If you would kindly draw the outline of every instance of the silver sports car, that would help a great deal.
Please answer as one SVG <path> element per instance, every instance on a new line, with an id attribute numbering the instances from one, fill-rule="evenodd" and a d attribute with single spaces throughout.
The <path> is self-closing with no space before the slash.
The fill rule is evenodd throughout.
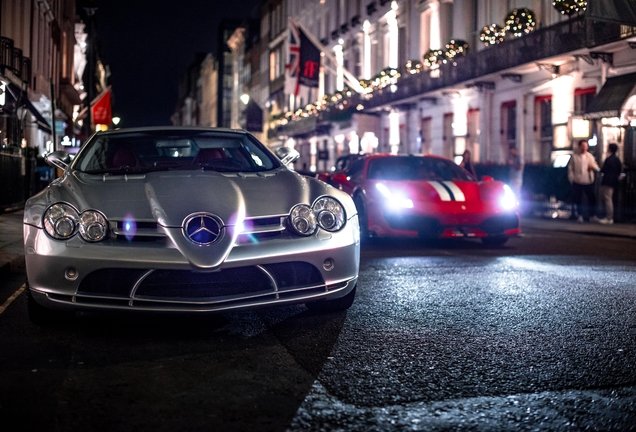
<path id="1" fill-rule="evenodd" d="M 63 175 L 25 203 L 24 232 L 29 313 L 32 320 L 41 324 L 79 310 L 113 310 L 205 312 L 253 308 L 279 304 L 304 303 L 312 310 L 346 310 L 354 300 L 359 268 L 360 244 L 356 207 L 348 195 L 316 179 L 301 176 L 285 166 L 299 154 L 284 147 L 276 156 L 248 132 L 224 129 L 164 127 L 97 132 L 71 161 L 63 151 L 50 154 L 46 161 L 63 170 Z"/>

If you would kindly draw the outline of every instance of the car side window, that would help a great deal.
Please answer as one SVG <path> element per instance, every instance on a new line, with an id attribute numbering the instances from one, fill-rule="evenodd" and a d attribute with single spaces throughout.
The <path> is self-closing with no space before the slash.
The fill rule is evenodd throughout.
<path id="1" fill-rule="evenodd" d="M 363 170 L 364 166 L 364 159 L 359 159 L 355 161 L 354 161 L 346 172 L 348 177 L 350 177 L 351 181 L 356 182 L 360 180 L 361 180 Z"/>

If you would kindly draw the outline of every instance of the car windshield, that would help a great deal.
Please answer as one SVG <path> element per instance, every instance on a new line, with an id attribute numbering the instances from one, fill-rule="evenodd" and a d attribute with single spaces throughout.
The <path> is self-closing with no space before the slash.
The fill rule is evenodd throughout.
<path id="1" fill-rule="evenodd" d="M 367 178 L 373 180 L 408 181 L 474 181 L 472 177 L 456 164 L 450 161 L 442 159 L 425 157 L 406 156 L 404 157 L 388 157 L 372 159 L 369 163 L 367 174 Z"/>
<path id="2" fill-rule="evenodd" d="M 136 131 L 97 135 L 82 149 L 71 166 L 78 171 L 95 174 L 108 173 L 125 173 L 129 172 L 140 173 L 155 171 L 201 169 L 222 172 L 260 172 L 274 169 L 281 166 L 277 159 L 260 143 L 254 138 L 247 134 L 217 131 L 183 130 L 160 130 L 156 131 Z"/>

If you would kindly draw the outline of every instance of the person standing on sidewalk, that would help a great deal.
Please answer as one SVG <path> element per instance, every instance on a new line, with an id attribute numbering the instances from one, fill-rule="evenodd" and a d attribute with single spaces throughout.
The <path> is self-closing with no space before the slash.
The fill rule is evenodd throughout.
<path id="1" fill-rule="evenodd" d="M 462 156 L 462 160 L 459 166 L 463 168 L 467 171 L 476 179 L 477 179 L 477 177 L 475 169 L 471 160 L 471 153 L 469 150 L 465 150 Z"/>
<path id="2" fill-rule="evenodd" d="M 613 197 L 614 191 L 618 185 L 619 178 L 622 170 L 622 163 L 616 154 L 618 149 L 617 144 L 611 143 L 608 147 L 610 154 L 604 162 L 601 171 L 602 175 L 601 186 L 601 195 L 605 205 L 606 214 L 604 218 L 598 221 L 602 224 L 613 224 Z"/>
<path id="3" fill-rule="evenodd" d="M 581 140 L 578 144 L 579 152 L 572 155 L 568 165 L 568 178 L 572 186 L 572 195 L 579 214 L 578 219 L 579 224 L 584 222 L 584 215 L 593 221 L 599 220 L 595 215 L 596 201 L 594 186 L 595 172 L 601 171 L 593 156 L 587 151 L 588 145 L 587 140 Z M 587 208 L 582 206 L 582 202 L 583 194 L 585 194 L 587 199 Z"/>

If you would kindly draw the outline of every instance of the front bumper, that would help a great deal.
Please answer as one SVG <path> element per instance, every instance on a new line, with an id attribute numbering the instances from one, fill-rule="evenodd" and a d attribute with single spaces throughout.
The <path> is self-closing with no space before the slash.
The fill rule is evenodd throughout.
<path id="1" fill-rule="evenodd" d="M 397 236 L 437 238 L 476 237 L 496 237 L 505 236 L 512 237 L 521 234 L 519 214 L 515 212 L 503 213 L 446 214 L 429 214 L 386 212 L 377 215 L 370 229 L 380 236 Z"/>
<path id="2" fill-rule="evenodd" d="M 128 310 L 194 312 L 206 312 L 255 308 L 279 304 L 300 303 L 322 299 L 336 299 L 349 293 L 356 285 L 359 270 L 360 248 L 356 215 L 341 232 L 333 233 L 320 231 L 314 236 L 302 238 L 289 234 L 252 243 L 236 244 L 222 264 L 213 270 L 196 268 L 168 239 L 150 243 L 118 242 L 87 243 L 76 237 L 67 241 L 52 240 L 41 229 L 31 225 L 24 225 L 25 252 L 27 277 L 34 300 L 45 307 L 58 310 Z"/>

